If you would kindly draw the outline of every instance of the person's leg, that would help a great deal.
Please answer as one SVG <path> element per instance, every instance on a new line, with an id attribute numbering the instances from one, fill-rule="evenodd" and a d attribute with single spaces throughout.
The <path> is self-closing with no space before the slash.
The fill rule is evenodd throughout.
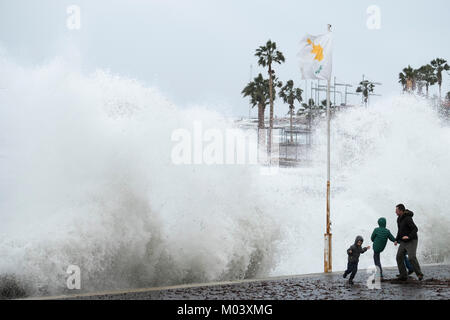
<path id="1" fill-rule="evenodd" d="M 350 261 L 349 263 L 348 261 L 347 268 L 344 273 L 343 276 L 345 279 L 347 275 L 351 272 L 350 267 L 351 263 L 350 265 Z"/>
<path id="2" fill-rule="evenodd" d="M 377 266 L 379 268 L 380 276 L 383 277 L 382 268 L 380 258 L 380 253 L 378 252 L 374 252 L 374 260 L 375 266 Z"/>
<path id="3" fill-rule="evenodd" d="M 396 258 L 398 269 L 400 274 L 399 275 L 400 278 L 405 278 L 407 277 L 407 273 L 405 264 L 404 262 L 406 251 L 405 247 L 404 242 L 401 242 L 398 249 L 397 253 Z"/>
<path id="4" fill-rule="evenodd" d="M 414 272 L 413 266 L 411 264 L 408 258 L 408 255 L 405 255 L 405 260 L 404 258 L 405 265 L 408 270 L 408 273 L 410 273 Z"/>
<path id="5" fill-rule="evenodd" d="M 406 245 L 406 249 L 408 256 L 408 258 L 417 276 L 419 277 L 423 276 L 416 254 L 418 242 L 417 238 L 416 240 L 412 240 L 408 241 Z"/>
<path id="6" fill-rule="evenodd" d="M 352 268 L 351 274 L 349 280 L 352 281 L 353 281 L 354 278 L 357 272 L 358 267 L 358 263 L 352 263 L 351 270 Z"/>

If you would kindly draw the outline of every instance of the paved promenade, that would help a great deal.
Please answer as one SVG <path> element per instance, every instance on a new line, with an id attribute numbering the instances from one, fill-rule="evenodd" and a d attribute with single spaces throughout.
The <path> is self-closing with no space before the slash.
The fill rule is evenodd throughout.
<path id="1" fill-rule="evenodd" d="M 364 270 L 359 270 L 353 286 L 348 285 L 347 281 L 342 278 L 342 273 L 301 275 L 271 278 L 260 280 L 250 280 L 194 285 L 187 285 L 158 288 L 153 288 L 66 296 L 50 297 L 54 299 L 93 299 L 97 300 L 116 299 L 126 300 L 131 299 L 141 299 L 164 300 L 172 299 L 193 300 L 228 300 L 251 299 L 300 300 L 304 299 L 308 300 L 367 299 L 384 300 L 399 299 L 403 300 L 418 299 L 450 299 L 450 265 L 434 265 L 422 267 L 425 277 L 420 283 L 414 275 L 406 282 L 401 282 L 394 280 L 397 272 L 396 268 L 385 268 L 384 272 L 387 280 L 380 283 L 381 289 L 370 289 L 366 283 L 370 275 Z"/>

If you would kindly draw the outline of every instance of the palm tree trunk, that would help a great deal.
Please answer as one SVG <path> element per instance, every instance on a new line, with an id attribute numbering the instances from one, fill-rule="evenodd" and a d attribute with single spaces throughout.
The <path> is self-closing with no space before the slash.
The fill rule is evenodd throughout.
<path id="1" fill-rule="evenodd" d="M 290 139 L 292 144 L 293 142 L 293 135 L 292 131 L 293 129 L 293 116 L 294 108 L 295 107 L 291 106 L 290 119 Z"/>
<path id="2" fill-rule="evenodd" d="M 273 119 L 273 96 L 272 92 L 273 88 L 272 77 L 272 71 L 270 63 L 269 66 L 269 86 L 270 104 L 270 108 L 269 127 L 268 148 L 268 152 L 270 158 L 271 156 L 272 139 Z"/>
<path id="3" fill-rule="evenodd" d="M 441 98 L 442 100 L 441 91 L 441 87 L 442 83 L 439 83 L 439 104 L 441 104 Z"/>
<path id="4" fill-rule="evenodd" d="M 265 108 L 263 104 L 261 103 L 259 103 L 258 106 L 258 127 L 259 129 L 263 129 L 265 128 L 264 119 L 264 114 Z"/>
<path id="5" fill-rule="evenodd" d="M 264 154 L 266 153 L 266 135 L 264 119 L 265 108 L 264 104 L 260 103 L 258 105 L 258 158 L 260 162 L 265 162 L 265 158 Z"/>

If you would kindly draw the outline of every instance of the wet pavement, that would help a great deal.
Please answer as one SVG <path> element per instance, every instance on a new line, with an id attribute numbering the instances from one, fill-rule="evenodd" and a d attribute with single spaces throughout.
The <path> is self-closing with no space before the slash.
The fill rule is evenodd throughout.
<path id="1" fill-rule="evenodd" d="M 450 299 L 450 265 L 436 265 L 432 266 L 424 266 L 422 270 L 425 276 L 423 281 L 418 281 L 416 275 L 411 276 L 406 282 L 396 281 L 397 268 L 385 268 L 384 272 L 386 280 L 380 283 L 380 289 L 367 287 L 367 280 L 371 275 L 364 270 L 359 270 L 353 285 L 349 285 L 347 280 L 342 278 L 342 273 L 301 275 L 297 276 L 272 278 L 263 280 L 255 280 L 242 282 L 202 285 L 191 287 L 186 286 L 161 289 L 143 289 L 136 291 L 65 297 L 71 299 L 92 299 L 101 300 L 120 299 L 124 300 L 135 299 L 169 300 L 173 299 L 190 300 L 226 300 L 247 299 L 252 300 L 257 299 L 266 300 L 338 300 L 342 299 L 351 300 L 355 299 L 386 300 Z"/>

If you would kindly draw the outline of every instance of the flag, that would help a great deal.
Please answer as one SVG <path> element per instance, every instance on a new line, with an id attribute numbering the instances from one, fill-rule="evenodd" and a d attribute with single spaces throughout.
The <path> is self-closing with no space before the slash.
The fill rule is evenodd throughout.
<path id="1" fill-rule="evenodd" d="M 300 68 L 303 79 L 317 79 L 330 80 L 332 71 L 332 38 L 331 31 L 327 33 L 319 36 L 306 35 L 300 42 L 300 51 L 298 55 L 300 59 Z"/>

